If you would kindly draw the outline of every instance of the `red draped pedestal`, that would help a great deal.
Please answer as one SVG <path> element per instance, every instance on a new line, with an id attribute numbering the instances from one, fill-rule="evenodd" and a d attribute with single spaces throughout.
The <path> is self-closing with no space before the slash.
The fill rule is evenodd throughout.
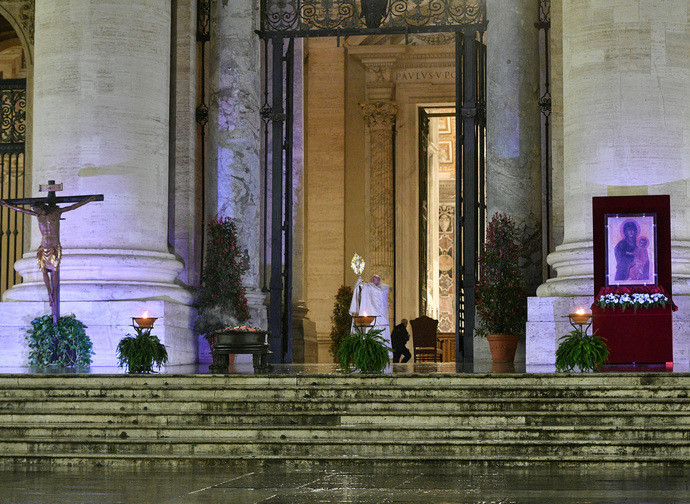
<path id="1" fill-rule="evenodd" d="M 673 361 L 672 337 L 672 313 L 676 308 L 672 301 L 670 195 L 641 196 L 626 196 L 594 197 L 592 201 L 593 222 L 594 282 L 595 303 L 592 307 L 593 327 L 599 336 L 606 338 L 610 353 L 609 363 L 616 364 L 639 363 L 667 363 Z M 643 214 L 655 217 L 655 232 L 651 237 L 656 243 L 656 265 L 657 277 L 652 284 L 634 284 L 632 280 L 616 281 L 612 279 L 608 269 L 616 267 L 606 263 L 613 243 L 608 242 L 608 225 L 607 216 L 628 216 L 633 219 Z M 667 305 L 647 308 L 639 307 L 636 312 L 631 305 L 623 311 L 619 307 L 609 306 L 603 308 L 595 304 L 606 294 L 622 295 L 627 294 L 632 298 L 634 294 L 663 294 L 667 301 Z M 613 242 L 621 238 L 612 233 Z"/>
<path id="2" fill-rule="evenodd" d="M 613 364 L 626 363 L 664 363 L 673 361 L 672 340 L 672 305 L 666 307 L 640 308 L 635 312 L 631 307 L 625 310 L 608 308 L 604 309 L 597 306 L 592 306 L 593 324 L 593 330 L 597 331 L 597 335 L 605 338 L 610 352 L 609 363 Z"/>

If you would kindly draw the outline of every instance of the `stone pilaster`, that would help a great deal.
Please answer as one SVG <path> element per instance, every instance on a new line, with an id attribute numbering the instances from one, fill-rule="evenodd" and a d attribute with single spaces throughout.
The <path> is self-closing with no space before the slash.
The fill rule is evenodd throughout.
<path id="1" fill-rule="evenodd" d="M 114 347 L 126 333 L 133 317 L 148 309 L 151 316 L 163 318 L 156 325 L 156 333 L 167 346 L 173 364 L 196 362 L 196 347 L 189 328 L 191 295 L 175 283 L 183 265 L 168 250 L 168 209 L 170 46 L 171 6 L 167 0 L 144 0 L 134 3 L 124 0 L 44 0 L 35 4 L 33 171 L 30 193 L 39 197 L 38 185 L 52 179 L 64 184 L 64 195 L 104 193 L 104 201 L 92 203 L 66 214 L 60 230 L 64 256 L 60 267 L 62 314 L 73 312 L 89 327 L 88 333 L 94 343 L 94 365 L 112 365 L 116 362 Z M 47 312 L 47 295 L 34 253 L 42 239 L 37 226 L 33 225 L 29 251 L 15 266 L 25 282 L 5 292 L 5 300 L 25 302 L 13 304 L 11 318 L 0 313 L 2 337 L 26 329 L 27 320 Z"/>
<path id="2" fill-rule="evenodd" d="M 174 141 L 171 145 L 171 160 L 175 171 L 171 174 L 170 229 L 170 243 L 185 264 L 185 268 L 179 279 L 187 285 L 198 285 L 200 273 L 201 260 L 200 255 L 203 235 L 198 232 L 202 228 L 199 198 L 201 177 L 196 165 L 197 137 L 196 108 L 198 104 L 196 89 L 198 84 L 196 27 L 197 23 L 196 2 L 192 0 L 183 0 L 171 4 L 175 7 L 172 37 L 175 44 L 174 61 L 175 69 L 171 111 L 173 115 L 171 125 Z"/>
<path id="3" fill-rule="evenodd" d="M 212 2 L 211 20 L 210 119 L 208 126 L 208 160 L 206 186 L 206 211 L 209 219 L 218 215 L 232 217 L 237 225 L 239 243 L 248 269 L 243 278 L 253 324 L 266 328 L 267 322 L 265 296 L 260 289 L 260 268 L 262 256 L 261 186 L 260 157 L 262 128 L 259 111 L 261 102 L 260 71 L 261 66 L 260 41 L 254 32 L 259 26 L 259 5 L 255 0 Z"/>
<path id="4" fill-rule="evenodd" d="M 305 177 L 304 144 L 305 131 L 304 126 L 304 46 L 302 40 L 296 39 L 295 43 L 294 64 L 294 86 L 293 159 L 293 305 L 292 311 L 293 317 L 293 363 L 316 363 L 318 359 L 318 347 L 315 322 L 308 318 L 306 270 L 305 237 Z"/>
<path id="5" fill-rule="evenodd" d="M 361 107 L 369 132 L 369 245 L 368 272 L 381 276 L 383 282 L 390 285 L 393 292 L 395 283 L 394 252 L 395 235 L 394 188 L 394 145 L 393 138 L 397 107 L 396 103 L 389 101 L 364 102 Z"/>
<path id="6" fill-rule="evenodd" d="M 487 214 L 489 219 L 496 212 L 506 212 L 524 227 L 523 243 L 525 244 L 523 270 L 525 274 L 528 291 L 533 294 L 542 281 L 541 222 L 540 115 L 538 103 L 539 77 L 539 57 L 538 32 L 532 23 L 538 18 L 538 2 L 531 0 L 487 0 L 487 17 L 490 21 L 487 31 Z"/>

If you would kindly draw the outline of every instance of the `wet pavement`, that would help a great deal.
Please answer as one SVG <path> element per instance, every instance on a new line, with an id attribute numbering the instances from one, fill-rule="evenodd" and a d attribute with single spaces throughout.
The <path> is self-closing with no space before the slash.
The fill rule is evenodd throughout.
<path id="1" fill-rule="evenodd" d="M 656 469 L 618 470 L 577 470 L 464 468 L 375 468 L 304 470 L 277 468 L 246 470 L 200 467 L 194 471 L 167 469 L 126 470 L 104 469 L 72 469 L 0 471 L 0 504 L 187 504 L 266 503 L 279 504 L 353 503 L 370 504 L 489 504 L 672 504 L 690 503 L 690 470 L 683 468 L 660 470 Z"/>

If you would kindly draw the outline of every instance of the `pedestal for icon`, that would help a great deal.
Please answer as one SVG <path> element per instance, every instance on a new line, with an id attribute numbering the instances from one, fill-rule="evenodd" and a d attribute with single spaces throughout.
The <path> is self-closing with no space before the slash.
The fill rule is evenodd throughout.
<path id="1" fill-rule="evenodd" d="M 600 296 L 612 291 L 630 295 L 645 295 L 659 291 L 672 300 L 670 198 L 666 196 L 593 197 L 593 220 L 594 284 L 595 302 Z M 593 328 L 597 335 L 605 339 L 610 353 L 608 363 L 613 364 L 650 363 L 665 363 L 673 361 L 673 303 L 669 302 L 666 306 L 630 308 L 602 308 L 596 304 L 592 306 Z M 628 252 L 623 249 L 628 243 L 626 238 L 628 234 L 634 251 Z"/>

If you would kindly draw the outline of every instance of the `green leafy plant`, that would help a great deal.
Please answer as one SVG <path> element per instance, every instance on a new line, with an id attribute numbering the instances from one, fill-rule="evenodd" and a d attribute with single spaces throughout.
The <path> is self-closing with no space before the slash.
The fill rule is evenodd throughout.
<path id="1" fill-rule="evenodd" d="M 556 351 L 556 370 L 563 372 L 572 371 L 576 366 L 582 371 L 597 371 L 607 362 L 609 355 L 609 351 L 605 339 L 595 334 L 589 335 L 582 328 L 578 328 L 559 338 L 560 344 Z"/>
<path id="2" fill-rule="evenodd" d="M 351 366 L 363 373 L 381 373 L 389 363 L 389 348 L 382 335 L 383 329 L 372 329 L 367 332 L 358 329 L 348 335 L 342 340 L 337 352 L 337 356 L 340 367 L 345 371 L 350 371 Z"/>
<path id="3" fill-rule="evenodd" d="M 339 289 L 336 295 L 333 311 L 331 318 L 332 325 L 330 334 L 331 340 L 330 349 L 330 353 L 334 360 L 334 363 L 338 361 L 337 353 L 343 339 L 349 335 L 351 331 L 352 321 L 352 317 L 349 312 L 349 307 L 351 303 L 353 292 L 352 287 L 343 285 Z"/>
<path id="4" fill-rule="evenodd" d="M 149 373 L 153 372 L 154 364 L 160 371 L 160 367 L 168 361 L 168 355 L 165 347 L 157 336 L 151 334 L 151 328 L 143 328 L 134 326 L 136 336 L 128 335 L 119 342 L 117 348 L 117 355 L 120 367 L 127 367 L 128 373 Z"/>
<path id="5" fill-rule="evenodd" d="M 508 215 L 496 213 L 488 224 L 486 240 L 479 258 L 480 275 L 476 290 L 476 308 L 479 319 L 475 335 L 483 337 L 489 334 L 520 334 L 524 332 L 526 318 L 527 298 L 525 293 L 523 275 L 519 267 L 520 247 L 517 242 L 517 228 L 515 223 Z"/>
<path id="6" fill-rule="evenodd" d="M 246 269 L 242 264 L 240 251 L 237 242 L 237 235 L 235 223 L 230 218 L 216 218 L 208 225 L 208 243 L 204 268 L 199 289 L 197 293 L 196 304 L 198 312 L 198 317 L 195 323 L 195 329 L 201 334 L 207 335 L 216 330 L 223 329 L 230 325 L 237 325 L 250 319 L 245 289 L 242 284 L 242 275 Z"/>
<path id="7" fill-rule="evenodd" d="M 73 314 L 59 318 L 57 326 L 52 324 L 52 315 L 47 315 L 35 318 L 31 323 L 33 327 L 27 331 L 27 339 L 30 350 L 28 363 L 32 366 L 45 367 L 49 366 L 56 367 L 87 367 L 92 363 L 93 345 L 85 331 L 87 327 Z"/>

